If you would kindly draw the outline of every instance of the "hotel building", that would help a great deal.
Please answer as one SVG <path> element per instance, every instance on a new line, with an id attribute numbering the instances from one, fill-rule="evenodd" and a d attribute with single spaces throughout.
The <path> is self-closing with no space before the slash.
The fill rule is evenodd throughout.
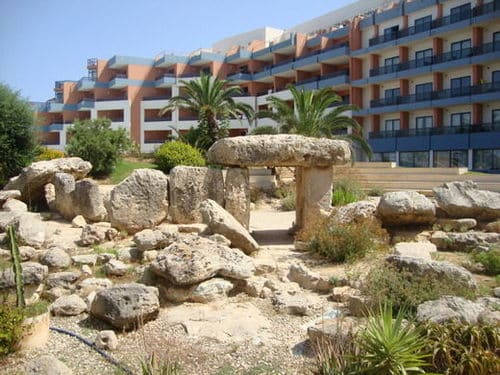
<path id="1" fill-rule="evenodd" d="M 367 138 L 374 151 L 374 161 L 396 161 L 400 166 L 421 167 L 440 167 L 463 166 L 477 170 L 500 170 L 500 0 L 416 0 L 410 1 L 362 0 L 286 30 L 267 27 L 230 37 L 214 44 L 212 48 L 197 50 L 186 56 L 164 53 L 152 58 L 114 56 L 108 60 L 91 58 L 87 62 L 88 75 L 77 81 L 55 81 L 55 98 L 38 105 L 42 142 L 50 147 L 63 149 L 66 142 L 66 129 L 77 119 L 110 118 L 114 128 L 125 127 L 143 152 L 151 152 L 177 131 L 182 133 L 197 125 L 195 114 L 179 110 L 159 116 L 159 111 L 172 96 L 182 94 L 182 80 L 194 79 L 202 72 L 209 73 L 241 87 L 243 95 L 234 99 L 250 104 L 256 111 L 267 108 L 267 96 L 273 95 L 292 101 L 287 85 L 291 84 L 309 91 L 330 86 L 339 93 L 345 103 L 352 103 L 360 108 L 351 114 L 363 127 Z M 272 120 L 260 119 L 250 123 L 233 118 L 230 122 L 231 135 L 242 135 L 256 126 L 269 125 Z"/>

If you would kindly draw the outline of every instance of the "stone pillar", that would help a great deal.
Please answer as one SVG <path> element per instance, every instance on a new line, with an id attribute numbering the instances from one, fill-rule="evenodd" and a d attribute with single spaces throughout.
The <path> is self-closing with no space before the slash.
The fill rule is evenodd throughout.
<path id="1" fill-rule="evenodd" d="M 333 179 L 333 169 L 331 165 L 327 167 L 297 167 L 296 184 L 296 221 L 295 225 L 297 230 L 307 229 L 309 225 L 314 225 L 315 221 L 322 217 L 322 211 L 329 211 L 331 208 L 331 202 Z"/>
<path id="2" fill-rule="evenodd" d="M 75 215 L 75 211 L 73 205 L 72 198 L 72 194 L 75 189 L 75 179 L 72 174 L 64 173 L 55 173 L 53 180 L 55 195 L 54 208 L 67 220 L 72 220 Z"/>
<path id="3" fill-rule="evenodd" d="M 249 172 L 248 168 L 229 168 L 226 173 L 224 198 L 225 204 L 225 209 L 239 222 L 247 229 L 249 229 L 250 213 L 250 195 Z"/>

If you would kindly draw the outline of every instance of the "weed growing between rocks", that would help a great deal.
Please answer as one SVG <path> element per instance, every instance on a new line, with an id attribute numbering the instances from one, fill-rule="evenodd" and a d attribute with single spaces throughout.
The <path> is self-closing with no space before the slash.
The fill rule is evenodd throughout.
<path id="1" fill-rule="evenodd" d="M 417 306 L 426 301 L 439 299 L 442 295 L 453 295 L 471 299 L 475 298 L 475 292 L 464 287 L 462 283 L 449 276 L 443 275 L 439 278 L 431 277 L 427 275 L 420 275 L 408 270 L 399 270 L 395 267 L 390 265 L 385 264 L 379 267 L 374 267 L 368 274 L 363 283 L 362 291 L 371 301 L 373 305 L 390 304 L 396 312 L 401 309 L 405 309 L 407 315 L 410 316 L 416 313 Z"/>
<path id="2" fill-rule="evenodd" d="M 375 251 L 382 251 L 386 249 L 387 236 L 387 232 L 376 223 L 369 220 L 363 220 L 356 222 L 345 224 L 333 224 L 327 220 L 323 220 L 312 226 L 310 230 L 300 235 L 307 244 L 307 250 L 331 261 L 339 263 L 348 261 L 349 262 L 360 259 L 369 253 Z"/>
<path id="3" fill-rule="evenodd" d="M 495 276 L 500 274 L 500 248 L 494 248 L 490 250 L 478 252 L 473 254 L 472 257 L 474 261 L 480 263 L 484 268 L 484 273 L 490 275 Z"/>
<path id="4" fill-rule="evenodd" d="M 15 345 L 21 337 L 23 330 L 22 323 L 24 319 L 24 313 L 23 309 L 4 304 L 0 304 L 0 358 L 14 351 L 15 349 Z"/>
<path id="5" fill-rule="evenodd" d="M 342 179 L 335 182 L 333 189 L 332 196 L 332 204 L 335 206 L 339 206 L 344 205 L 355 202 L 366 197 L 358 183 L 350 179 Z"/>

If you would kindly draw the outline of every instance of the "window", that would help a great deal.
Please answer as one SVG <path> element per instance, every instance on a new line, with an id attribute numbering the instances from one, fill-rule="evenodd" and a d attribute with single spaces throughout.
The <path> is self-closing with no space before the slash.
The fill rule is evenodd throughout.
<path id="1" fill-rule="evenodd" d="M 450 23 L 454 23 L 463 20 L 467 18 L 470 18 L 471 12 L 471 7 L 470 3 L 468 3 L 463 5 L 453 8 L 450 9 Z"/>
<path id="2" fill-rule="evenodd" d="M 471 44 L 471 40 L 467 38 L 467 40 L 458 41 L 458 42 L 451 43 L 451 55 L 453 59 L 458 59 L 466 57 L 470 57 L 472 54 Z"/>
<path id="3" fill-rule="evenodd" d="M 397 100 L 400 95 L 400 89 L 398 88 L 394 88 L 396 89 L 389 89 L 385 90 L 385 101 L 386 105 L 397 104 Z"/>
<path id="4" fill-rule="evenodd" d="M 423 17 L 415 20 L 414 26 L 415 30 L 415 33 L 418 33 L 423 31 L 430 30 L 431 27 L 432 17 L 430 14 L 429 16 Z"/>
<path id="5" fill-rule="evenodd" d="M 415 122 L 414 129 L 419 130 L 427 129 L 433 127 L 433 116 L 419 116 L 421 117 L 416 117 Z M 409 128 L 412 128 L 411 124 Z"/>
<path id="6" fill-rule="evenodd" d="M 56 92 L 55 95 L 55 101 L 59 103 L 62 103 L 63 101 L 63 92 Z"/>
<path id="7" fill-rule="evenodd" d="M 467 150 L 447 150 L 445 151 L 434 151 L 433 156 L 434 156 L 433 165 L 435 167 L 442 167 L 446 168 L 451 167 L 468 167 L 468 154 Z"/>
<path id="8" fill-rule="evenodd" d="M 88 72 L 88 78 L 93 81 L 95 81 L 97 77 L 97 71 L 94 69 L 89 69 Z"/>
<path id="9" fill-rule="evenodd" d="M 500 109 L 495 109 L 497 110 L 492 110 L 492 123 L 495 124 L 500 124 Z"/>
<path id="10" fill-rule="evenodd" d="M 493 35 L 493 50 L 497 51 L 500 50 L 500 32 L 495 32 Z"/>
<path id="11" fill-rule="evenodd" d="M 371 161 L 376 162 L 395 162 L 396 160 L 396 154 L 393 152 L 389 152 L 385 153 L 373 153 Z"/>
<path id="12" fill-rule="evenodd" d="M 462 113 L 453 113 L 450 118 L 451 120 L 451 127 L 468 127 L 471 123 L 471 113 L 469 112 L 464 112 Z"/>
<path id="13" fill-rule="evenodd" d="M 486 150 L 473 150 L 473 169 L 484 170 L 500 170 L 500 149 L 490 149 Z"/>
<path id="14" fill-rule="evenodd" d="M 397 71 L 397 67 L 400 62 L 399 57 L 400 56 L 393 56 L 395 57 L 386 58 L 385 61 L 385 69 L 386 73 L 389 73 Z"/>
<path id="15" fill-rule="evenodd" d="M 421 152 L 400 152 L 399 157 L 399 165 L 403 167 L 429 167 L 429 153 L 425 151 Z"/>
<path id="16" fill-rule="evenodd" d="M 396 39 L 399 29 L 399 25 L 395 25 L 395 26 L 388 28 L 387 27 L 384 31 L 384 41 L 390 41 Z"/>
<path id="17" fill-rule="evenodd" d="M 492 88 L 496 90 L 499 90 L 500 88 L 500 71 L 495 71 L 493 72 L 492 73 Z"/>
<path id="18" fill-rule="evenodd" d="M 389 120 L 385 120 L 385 122 L 383 126 L 383 131 L 395 131 L 400 130 L 400 120 L 398 119 L 387 119 Z"/>
<path id="19" fill-rule="evenodd" d="M 470 76 L 464 76 L 466 77 L 462 77 L 451 79 L 450 84 L 451 90 L 450 94 L 452 95 L 450 96 L 457 96 L 468 95 L 470 94 L 470 90 L 471 82 Z"/>
<path id="20" fill-rule="evenodd" d="M 415 86 L 415 93 L 416 99 L 417 101 L 430 100 L 432 95 L 432 83 L 425 83 L 423 84 L 419 84 Z"/>
<path id="21" fill-rule="evenodd" d="M 423 50 L 417 51 L 416 50 L 415 55 L 416 63 L 417 67 L 432 64 L 433 50 L 432 48 L 431 48 Z"/>

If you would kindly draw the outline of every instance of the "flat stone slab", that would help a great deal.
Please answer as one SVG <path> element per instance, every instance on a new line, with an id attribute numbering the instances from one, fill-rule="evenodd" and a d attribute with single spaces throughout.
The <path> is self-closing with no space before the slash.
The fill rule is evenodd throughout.
<path id="1" fill-rule="evenodd" d="M 431 253 L 437 252 L 437 248 L 435 244 L 431 243 L 419 242 L 402 242 L 396 244 L 394 249 L 396 254 L 402 256 L 418 258 L 431 261 Z"/>
<path id="2" fill-rule="evenodd" d="M 288 167 L 296 166 L 309 167 L 322 167 L 345 164 L 351 160 L 351 154 L 349 145 L 346 141 L 307 137 L 299 135 L 281 134 L 277 135 L 261 135 L 226 138 L 217 141 L 209 150 L 207 156 L 209 163 L 230 166 L 246 167 L 251 166 L 265 166 Z"/>

